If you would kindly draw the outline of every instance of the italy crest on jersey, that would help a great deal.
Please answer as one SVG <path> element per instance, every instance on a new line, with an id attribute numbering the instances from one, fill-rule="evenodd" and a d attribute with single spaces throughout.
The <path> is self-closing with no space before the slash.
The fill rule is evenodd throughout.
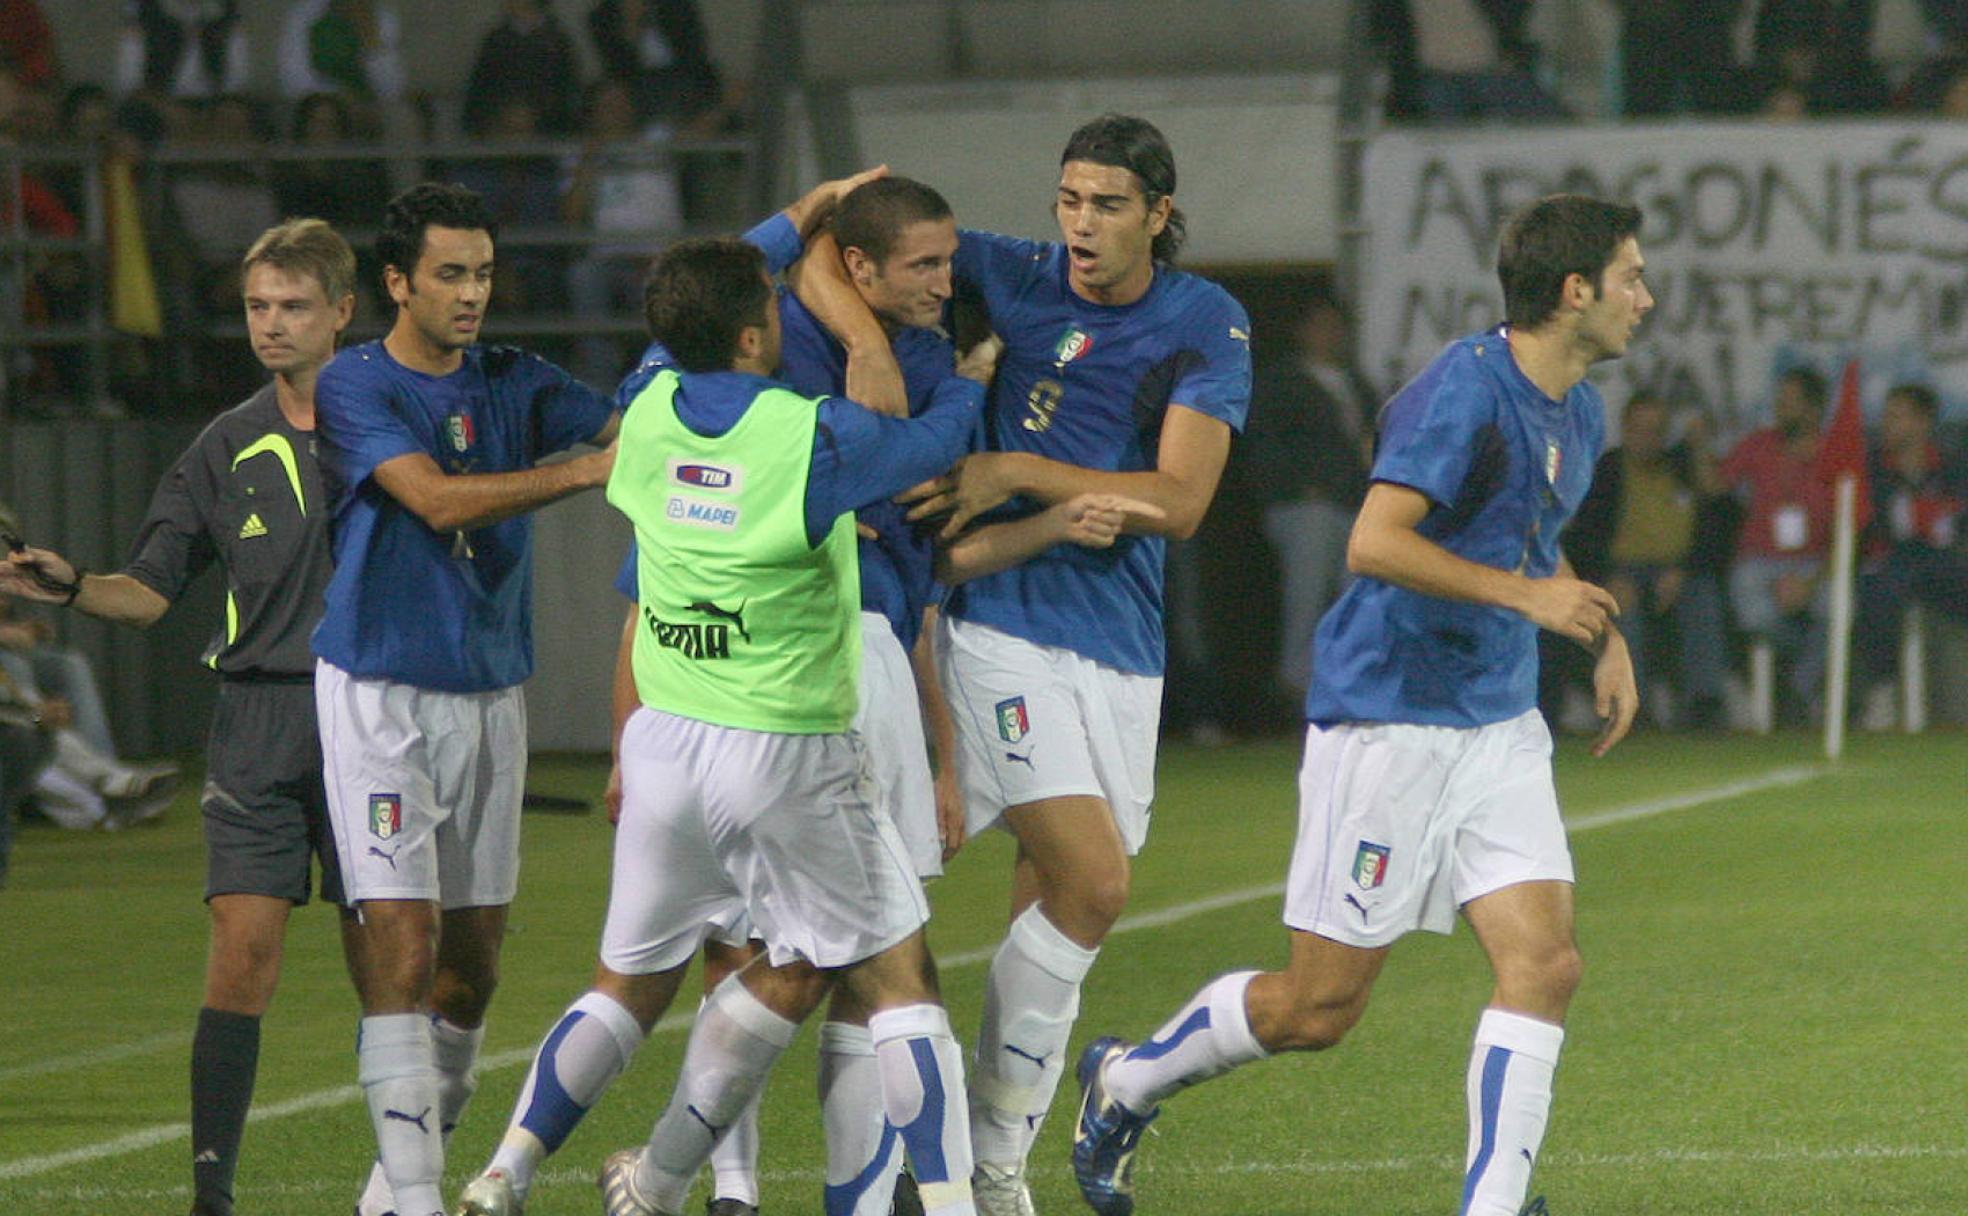
<path id="1" fill-rule="evenodd" d="M 1084 355 L 1093 345 L 1093 337 L 1084 331 L 1076 328 L 1069 328 L 1061 337 L 1055 348 L 1055 362 L 1061 364 L 1073 362 Z"/>
<path id="2" fill-rule="evenodd" d="M 469 415 L 459 411 L 448 416 L 446 427 L 448 436 L 455 451 L 462 453 L 468 450 L 475 438 L 475 431 Z"/>
<path id="3" fill-rule="evenodd" d="M 401 795 L 394 793 L 371 794 L 369 801 L 369 829 L 372 835 L 381 840 L 391 839 L 402 830 Z"/>
<path id="4" fill-rule="evenodd" d="M 1002 741 L 1014 744 L 1020 741 L 1030 731 L 1029 720 L 1025 703 L 1022 695 L 999 702 L 995 707 L 998 732 Z"/>
<path id="5" fill-rule="evenodd" d="M 1390 847 L 1363 840 L 1359 842 L 1353 869 L 1353 877 L 1357 885 L 1364 890 L 1371 890 L 1380 887 L 1385 880 L 1390 852 Z"/>

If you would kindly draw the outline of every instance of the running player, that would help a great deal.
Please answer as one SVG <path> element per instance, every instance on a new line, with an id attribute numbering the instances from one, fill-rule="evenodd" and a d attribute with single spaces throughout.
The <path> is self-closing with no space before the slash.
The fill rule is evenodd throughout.
<path id="1" fill-rule="evenodd" d="M 1064 150 L 1054 204 L 1062 241 L 1047 245 L 965 230 L 954 262 L 958 284 L 974 286 L 1007 349 L 986 414 L 987 448 L 916 494 L 915 519 L 949 513 L 943 535 L 956 538 L 974 519 L 1016 518 L 1091 491 L 1125 496 L 1145 506 L 1127 514 L 1127 535 L 1105 551 L 1059 546 L 955 589 L 945 605 L 940 666 L 956 720 L 968 831 L 1003 825 L 1017 839 L 1010 930 L 990 965 L 970 1098 L 978 1207 L 990 1216 L 1030 1212 L 1024 1165 L 1059 1081 L 1083 980 L 1127 899 L 1130 862 L 1147 833 L 1164 663 L 1161 596 L 1164 537 L 1192 535 L 1214 494 L 1234 430 L 1243 425 L 1250 391 L 1248 320 L 1221 287 L 1171 268 L 1184 233 L 1172 151 L 1158 129 L 1142 119 L 1108 114 L 1076 130 Z"/>
<path id="2" fill-rule="evenodd" d="M 322 220 L 294 219 L 263 232 L 241 260 L 245 319 L 253 352 L 274 380 L 207 426 L 158 486 L 126 568 L 112 575 L 85 574 L 54 552 L 29 548 L 0 566 L 0 593 L 69 606 L 101 619 L 144 628 L 158 620 L 215 558 L 225 570 L 227 619 L 203 658 L 219 678 L 202 803 L 207 857 L 206 899 L 212 926 L 203 997 L 191 1050 L 192 1216 L 231 1216 L 237 1159 L 256 1074 L 261 1022 L 277 986 L 289 909 L 309 900 L 311 858 L 319 857 L 321 898 L 341 904 L 343 887 L 328 828 L 313 691 L 314 661 L 309 645 L 330 573 L 327 501 L 315 455 L 315 380 L 353 314 L 355 257 L 347 242 Z M 352 945 L 353 918 L 343 915 L 344 944 Z"/>
<path id="3" fill-rule="evenodd" d="M 346 350 L 322 372 L 317 388 L 324 466 L 335 486 L 334 571 L 314 645 L 319 661 L 315 683 L 328 797 L 345 884 L 361 921 L 356 984 L 363 1011 L 357 1061 L 380 1153 L 359 1213 L 440 1214 L 444 1139 L 469 1098 L 507 912 L 517 881 L 519 823 L 527 744 L 522 683 L 532 672 L 530 510 L 606 481 L 618 419 L 605 399 L 553 365 L 513 348 L 476 346 L 493 275 L 494 225 L 478 196 L 462 187 L 424 183 L 392 199 L 376 247 L 397 317 L 385 338 Z M 548 465 L 540 458 L 586 441 L 611 447 Z"/>
<path id="4" fill-rule="evenodd" d="M 1496 984 L 1478 1023 L 1468 1069 L 1469 1133 L 1461 1209 L 1464 1216 L 1509 1216 L 1520 1211 L 1544 1131 L 1567 1007 L 1581 972 L 1573 931 L 1573 869 L 1551 775 L 1551 738 L 1536 708 L 1538 628 L 1549 629 L 1594 650 L 1601 756 L 1629 729 L 1638 701 L 1627 647 L 1610 620 L 1619 608 L 1604 589 L 1576 580 L 1557 547 L 1560 531 L 1585 495 L 1603 440 L 1603 401 L 1583 378 L 1593 362 L 1620 356 L 1653 300 L 1642 278 L 1638 209 L 1573 194 L 1537 201 L 1506 226 L 1498 262 L 1507 323 L 1452 344 L 1386 406 L 1371 490 L 1349 538 L 1349 566 L 1359 577 L 1321 621 L 1301 775 L 1299 824 L 1284 910 L 1292 945 L 1284 972 L 1236 972 L 1213 981 L 1139 1047 L 1106 1037 L 1087 1046 L 1077 1068 L 1084 1092 L 1072 1164 L 1084 1198 L 1104 1216 L 1132 1213 L 1131 1156 L 1165 1096 L 1277 1051 L 1331 1048 L 1359 1020 L 1392 943 L 1411 929 L 1450 932 L 1458 908 L 1489 958 Z"/>

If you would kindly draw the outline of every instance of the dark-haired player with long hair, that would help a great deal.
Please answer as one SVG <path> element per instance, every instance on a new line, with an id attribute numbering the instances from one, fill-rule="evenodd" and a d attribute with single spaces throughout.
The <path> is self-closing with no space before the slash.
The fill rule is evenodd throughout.
<path id="1" fill-rule="evenodd" d="M 1173 154 L 1162 133 L 1144 119 L 1108 113 L 1075 130 L 1063 151 L 1053 207 L 1061 239 L 1045 244 L 964 230 L 953 266 L 961 289 L 978 297 L 1007 349 L 987 406 L 984 449 L 915 494 L 917 519 L 947 515 L 942 532 L 954 539 L 973 524 L 1024 518 L 1088 492 L 1122 495 L 1152 510 L 1128 515 L 1125 534 L 1108 550 L 1059 545 L 954 589 L 945 606 L 938 647 L 945 690 L 956 721 L 968 831 L 1004 826 L 1018 839 L 1009 931 L 990 968 L 970 1090 L 978 1211 L 1015 1216 L 1032 1210 L 1023 1167 L 1058 1084 L 1084 977 L 1127 900 L 1131 856 L 1142 846 L 1148 826 L 1165 654 L 1162 621 L 1164 538 L 1192 535 L 1214 495 L 1234 431 L 1244 425 L 1250 390 L 1248 319 L 1223 288 L 1172 267 L 1184 233 Z"/>
<path id="2" fill-rule="evenodd" d="M 606 399 L 543 359 L 513 348 L 476 345 L 493 277 L 495 226 L 478 195 L 460 186 L 423 183 L 391 200 L 376 247 L 397 315 L 386 337 L 346 350 L 322 371 L 316 390 L 323 464 L 333 488 L 333 573 L 313 647 L 319 660 L 315 682 L 328 801 L 346 892 L 361 921 L 354 976 L 362 1010 L 357 1066 L 378 1142 L 378 1166 L 357 1209 L 359 1216 L 440 1214 L 444 1139 L 468 1100 L 518 866 L 518 835 L 527 748 L 522 682 L 531 674 L 531 510 L 606 482 L 619 418 Z M 544 466 L 540 459 L 584 442 L 603 449 Z"/>
<path id="3" fill-rule="evenodd" d="M 1638 695 L 1613 596 L 1576 578 L 1558 548 L 1559 533 L 1585 496 L 1604 439 L 1603 401 L 1584 377 L 1592 363 L 1620 356 L 1653 300 L 1643 280 L 1635 207 L 1563 194 L 1531 204 L 1506 226 L 1498 259 L 1507 323 L 1453 343 L 1386 405 L 1371 488 L 1349 538 L 1348 565 L 1358 577 L 1320 623 L 1299 787 L 1299 825 L 1283 911 L 1292 946 L 1283 972 L 1234 971 L 1209 983 L 1141 1045 L 1101 1037 L 1085 1048 L 1077 1069 L 1084 1092 L 1072 1162 L 1083 1197 L 1102 1216 L 1132 1213 L 1131 1160 L 1164 1097 L 1277 1051 L 1329 1049 L 1358 1021 L 1393 942 L 1413 929 L 1448 933 L 1459 911 L 1489 958 L 1496 983 L 1477 1025 L 1468 1070 L 1468 1138 L 1462 1216 L 1515 1216 L 1524 1200 L 1548 1115 L 1565 1014 L 1581 971 L 1573 930 L 1573 868 L 1551 774 L 1551 737 L 1536 707 L 1538 629 L 1549 629 L 1593 651 L 1602 756 L 1631 726 Z"/>

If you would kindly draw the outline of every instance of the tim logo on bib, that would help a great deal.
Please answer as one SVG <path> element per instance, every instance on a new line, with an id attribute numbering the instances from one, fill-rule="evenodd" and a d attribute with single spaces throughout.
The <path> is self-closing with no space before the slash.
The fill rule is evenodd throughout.
<path id="1" fill-rule="evenodd" d="M 402 830 L 401 795 L 394 793 L 371 794 L 369 801 L 369 829 L 372 835 L 381 841 L 391 839 Z"/>
<path id="2" fill-rule="evenodd" d="M 1359 844 L 1353 868 L 1353 876 L 1357 885 L 1364 890 L 1373 890 L 1382 885 L 1385 880 L 1391 849 L 1387 846 L 1361 840 Z"/>
<path id="3" fill-rule="evenodd" d="M 998 732 L 1002 741 L 1006 743 L 1017 743 L 1029 733 L 1030 726 L 1026 706 L 1022 695 L 996 703 L 995 710 Z"/>

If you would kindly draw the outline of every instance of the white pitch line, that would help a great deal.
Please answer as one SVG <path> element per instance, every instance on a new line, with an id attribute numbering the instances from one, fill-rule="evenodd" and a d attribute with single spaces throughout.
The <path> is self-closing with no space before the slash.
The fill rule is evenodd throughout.
<path id="1" fill-rule="evenodd" d="M 1617 807 L 1569 822 L 1568 832 L 1575 834 L 1676 811 L 1723 802 L 1765 790 L 1796 785 L 1824 775 L 1824 768 L 1806 766 L 1785 768 L 1707 788 Z M 188 1123 L 157 1125 L 107 1141 L 43 1155 L 0 1162 L 0 1180 L 28 1177 L 73 1165 L 131 1153 L 189 1137 Z M 1125 917 L 1109 932 L 1111 937 L 1159 927 L 1282 894 L 1283 883 L 1272 883 L 1222 892 L 1194 901 Z M 251 1109 L 249 1123 L 285 1117 L 361 1101 L 360 1087 L 345 1084 Z M 534 1051 L 531 1047 L 495 1053 L 481 1061 L 481 1072 L 494 1071 L 530 1062 Z M 944 971 L 989 961 L 996 946 L 942 956 L 937 962 Z M 693 1014 L 674 1013 L 661 1020 L 652 1033 L 682 1030 L 690 1024 Z"/>
<path id="2" fill-rule="evenodd" d="M 190 1032 L 179 1031 L 154 1035 L 147 1038 L 0 1068 L 0 1084 L 26 1077 L 80 1070 L 178 1047 L 191 1042 Z"/>

